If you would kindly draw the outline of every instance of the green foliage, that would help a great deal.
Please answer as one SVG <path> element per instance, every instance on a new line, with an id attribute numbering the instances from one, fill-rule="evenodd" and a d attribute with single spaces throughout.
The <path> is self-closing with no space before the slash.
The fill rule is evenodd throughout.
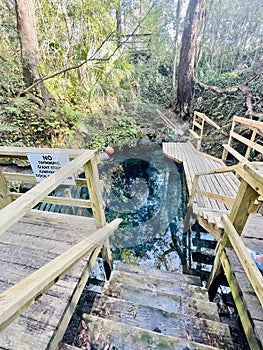
<path id="1" fill-rule="evenodd" d="M 139 129 L 135 121 L 132 117 L 129 117 L 125 114 L 119 114 L 114 116 L 105 114 L 103 117 L 92 117 L 83 119 L 79 125 L 86 141 L 85 147 L 91 149 L 97 149 L 101 151 L 108 145 L 112 145 L 117 146 L 120 148 L 127 145 L 130 146 L 135 145 L 140 135 Z"/>
<path id="2" fill-rule="evenodd" d="M 43 111 L 36 105 L 26 97 L 17 97 L 19 98 L 12 99 L 10 103 L 2 108 L 1 113 L 1 124 L 9 126 L 6 128 L 0 128 L 2 145 L 25 146 L 42 146 L 44 145 L 54 147 L 62 146 L 70 142 L 74 135 L 73 126 L 77 123 L 80 116 L 70 108 L 65 106 L 59 107 L 46 107 Z"/>

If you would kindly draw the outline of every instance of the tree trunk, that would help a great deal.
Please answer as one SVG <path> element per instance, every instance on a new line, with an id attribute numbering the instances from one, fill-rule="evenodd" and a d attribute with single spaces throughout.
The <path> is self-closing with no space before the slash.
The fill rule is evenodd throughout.
<path id="1" fill-rule="evenodd" d="M 35 11 L 35 5 L 34 0 L 16 0 L 16 7 L 17 25 L 18 31 L 20 35 L 21 51 L 22 64 L 23 70 L 23 76 L 26 87 L 32 85 L 36 80 L 40 78 L 38 73 L 39 59 L 39 50 L 37 37 L 37 33 Z"/>
<path id="2" fill-rule="evenodd" d="M 194 81 L 193 77 L 194 67 L 195 50 L 200 19 L 203 7 L 204 0 L 190 0 L 187 11 L 185 21 L 185 25 L 183 33 L 178 73 L 177 100 L 176 106 L 176 110 L 180 115 L 184 120 L 188 116 L 190 112 L 191 102 L 193 94 Z"/>
<path id="3" fill-rule="evenodd" d="M 20 36 L 21 52 L 21 56 L 23 72 L 23 77 L 26 87 L 30 87 L 36 81 L 41 78 L 38 72 L 39 60 L 39 50 L 37 34 L 37 25 L 35 13 L 35 4 L 34 0 L 16 0 L 16 6 L 17 28 Z M 51 96 L 45 88 L 43 82 L 39 84 L 41 93 L 43 99 L 46 104 L 52 99 Z"/>
<path id="4" fill-rule="evenodd" d="M 121 46 L 122 40 L 122 22 L 121 5 L 121 1 L 119 0 L 117 4 L 116 11 L 116 31 L 117 45 L 118 47 Z"/>
<path id="5" fill-rule="evenodd" d="M 176 14 L 175 33 L 174 45 L 175 45 L 174 53 L 174 57 L 173 76 L 173 87 L 174 91 L 176 90 L 176 86 L 177 82 L 176 77 L 177 64 L 178 60 L 178 45 L 179 29 L 180 23 L 181 5 L 181 1 L 183 0 L 178 0 L 177 3 Z"/>

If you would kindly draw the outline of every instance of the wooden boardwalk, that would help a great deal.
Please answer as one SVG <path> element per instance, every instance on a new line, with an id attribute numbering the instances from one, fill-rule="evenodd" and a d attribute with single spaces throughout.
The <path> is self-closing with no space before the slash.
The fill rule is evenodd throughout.
<path id="1" fill-rule="evenodd" d="M 245 331 L 250 345 L 251 349 L 262 349 L 263 343 L 263 316 L 262 299 L 263 295 L 262 288 L 263 279 L 258 270 L 255 270 L 256 277 L 252 280 L 261 286 L 261 290 L 259 293 L 256 288 L 252 286 L 247 272 L 244 268 L 234 249 L 226 245 L 218 246 L 218 257 L 216 260 L 209 287 L 211 287 L 212 283 L 223 267 L 224 272 L 227 278 Z M 225 173 L 213 174 L 206 176 L 200 176 L 198 184 L 198 191 L 193 200 L 193 214 L 197 220 L 207 231 L 211 233 L 221 242 L 225 236 L 225 223 L 228 219 L 229 215 L 236 219 L 238 215 L 241 217 L 243 209 L 241 209 L 246 199 L 249 201 L 249 197 L 239 201 L 240 215 L 236 209 L 236 217 L 230 210 L 237 195 L 240 183 L 233 173 L 227 172 Z M 220 160 L 198 151 L 189 143 L 163 143 L 163 151 L 165 155 L 177 162 L 182 163 L 189 195 L 190 197 L 193 190 L 194 179 L 196 174 L 218 169 L 225 167 L 225 164 Z M 246 247 L 263 252 L 263 218 L 261 214 L 250 214 L 244 228 L 243 227 L 241 232 L 242 242 L 235 243 L 237 251 L 241 249 L 245 252 L 244 265 L 248 265 Z M 229 198 L 223 203 L 220 201 L 225 199 L 218 197 L 219 201 L 214 199 L 212 193 Z M 255 266 L 250 258 L 250 263 Z M 228 216 L 224 219 L 226 213 Z M 235 230 L 231 228 L 232 232 Z"/>
<path id="2" fill-rule="evenodd" d="M 0 156 L 10 156 L 26 158 L 27 153 L 31 152 L 43 154 L 48 154 L 51 159 L 54 153 L 68 154 L 72 160 L 24 194 L 15 197 L 9 191 L 5 176 L 0 169 L 0 304 L 0 350 L 27 350 L 31 349 L 56 350 L 66 329 L 90 274 L 92 268 L 100 252 L 106 264 L 111 265 L 108 237 L 120 225 L 121 219 L 116 219 L 109 223 L 106 223 L 100 192 L 96 155 L 96 151 L 14 148 L 0 147 Z M 77 174 L 80 168 L 85 171 L 86 179 L 75 179 L 77 184 L 88 189 L 89 199 L 82 200 L 68 197 L 54 197 L 50 194 L 60 186 L 68 177 Z M 94 217 L 84 217 L 66 214 L 46 212 L 33 209 L 37 204 L 45 201 L 49 203 L 62 204 L 74 209 L 74 207 L 90 208 Z M 20 174 L 10 174 L 6 177 L 26 182 L 32 182 L 32 175 Z"/>
<path id="3" fill-rule="evenodd" d="M 58 216 L 52 213 L 37 212 L 22 219 L 6 231 L 0 238 L 0 294 L 27 276 L 51 261 L 58 256 L 96 231 L 94 219 L 88 218 L 78 218 L 67 215 Z M 89 275 L 87 262 L 91 256 L 83 260 L 60 280 L 45 294 L 31 306 L 17 319 L 2 332 L 0 338 L 0 349 L 45 349 L 50 348 L 57 337 L 63 335 L 66 325 L 70 318 Z"/>
<path id="4" fill-rule="evenodd" d="M 191 194 L 195 174 L 217 169 L 225 167 L 224 161 L 196 150 L 191 143 L 163 143 L 163 151 L 165 155 L 175 161 L 183 164 L 186 183 L 189 195 Z M 223 174 L 213 174 L 205 177 L 201 177 L 198 184 L 201 191 L 208 192 L 228 197 L 234 199 L 238 190 L 239 182 L 237 178 L 231 173 L 225 173 Z M 212 198 L 208 198 L 197 194 L 194 199 L 194 208 L 200 210 L 203 208 L 209 210 L 221 211 L 225 212 L 230 209 L 230 206 L 224 203 L 217 201 Z"/>

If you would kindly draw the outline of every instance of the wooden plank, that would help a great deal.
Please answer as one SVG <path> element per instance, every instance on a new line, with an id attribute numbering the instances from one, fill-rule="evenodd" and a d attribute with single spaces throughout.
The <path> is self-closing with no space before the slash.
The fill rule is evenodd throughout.
<path id="1" fill-rule="evenodd" d="M 141 288 L 135 285 L 124 285 L 120 283 L 106 283 L 104 291 L 104 295 L 116 298 L 130 301 L 130 302 L 161 309 L 168 312 L 179 313 L 191 316 L 199 317 L 216 321 L 219 321 L 219 317 L 217 311 L 216 304 L 203 299 L 198 299 L 194 293 L 191 297 L 184 297 L 180 295 L 167 293 L 163 291 L 153 291 L 149 289 Z"/>
<path id="2" fill-rule="evenodd" d="M 15 181 L 27 182 L 35 184 L 37 183 L 34 175 L 30 174 L 13 173 L 9 172 L 3 172 L 5 179 L 8 181 L 17 180 Z M 86 180 L 84 179 L 79 178 L 75 178 L 76 186 L 81 187 L 87 187 Z"/>
<path id="3" fill-rule="evenodd" d="M 186 333 L 183 339 L 176 338 L 175 336 L 171 337 L 156 332 L 144 330 L 137 327 L 131 326 L 127 327 L 127 325 L 90 315 L 84 314 L 83 317 L 88 326 L 87 333 L 91 335 L 90 344 L 97 349 L 106 349 L 110 347 L 123 350 L 154 349 L 166 350 L 171 349 L 185 349 L 189 348 L 197 350 L 214 350 L 217 348 L 187 340 Z M 64 350 L 74 350 L 72 349 L 66 349 Z"/>
<path id="4" fill-rule="evenodd" d="M 92 205 L 90 200 L 78 199 L 74 198 L 58 197 L 50 196 L 46 196 L 40 201 L 52 204 L 56 204 L 70 206 L 74 206 L 82 208 L 92 208 Z M 11 195 L 12 199 L 16 199 L 24 195 L 25 194 L 19 193 L 12 193 Z"/>
<path id="5" fill-rule="evenodd" d="M 121 221 L 120 219 L 116 219 L 89 236 L 89 240 L 84 240 L 68 250 L 67 251 L 24 279 L 8 290 L 0 295 L 0 330 L 4 329 L 9 324 L 28 306 L 36 299 L 38 295 L 42 294 L 69 270 L 94 248 L 99 245 L 117 228 Z"/>
<path id="6" fill-rule="evenodd" d="M 9 191 L 8 185 L 0 167 L 0 209 L 4 208 L 6 206 L 11 203 L 11 195 Z"/>
<path id="7" fill-rule="evenodd" d="M 0 212 L 0 234 L 1 234 L 22 217 L 32 208 L 37 204 L 47 195 L 51 192 L 69 176 L 81 166 L 86 162 L 90 161 L 93 156 L 94 156 L 94 152 L 87 152 L 89 151 L 83 153 L 68 164 L 66 165 L 34 187 L 22 196 L 4 208 Z"/>
<path id="8" fill-rule="evenodd" d="M 229 252 L 227 247 L 227 255 L 223 249 L 220 257 L 224 271 L 228 281 L 229 286 L 231 290 L 235 304 L 239 314 L 241 322 L 249 344 L 251 349 L 256 350 L 262 350 L 262 345 L 256 336 L 254 328 L 251 322 L 251 318 L 250 317 L 245 303 L 242 297 L 242 293 L 239 288 L 235 276 L 232 272 L 229 262 L 228 258 Z"/>
<path id="9" fill-rule="evenodd" d="M 258 195 L 257 193 L 246 181 L 242 180 L 235 200 L 232 208 L 229 214 L 229 219 L 235 228 L 238 233 L 241 234 L 248 218 L 250 211 L 251 208 L 255 200 L 257 199 Z"/>
<path id="10" fill-rule="evenodd" d="M 201 285 L 201 282 L 200 277 L 191 275 L 184 274 L 180 274 L 170 271 L 161 270 L 157 269 L 153 269 L 146 266 L 142 266 L 130 264 L 122 263 L 124 262 L 119 262 L 116 267 L 116 270 L 125 272 L 129 273 L 146 277 L 150 276 L 153 278 L 166 279 L 170 281 L 174 281 L 187 283 L 199 286 Z"/>
<path id="11" fill-rule="evenodd" d="M 149 290 L 153 292 L 160 292 L 158 291 L 164 292 L 168 294 L 176 294 L 179 296 L 184 296 L 188 297 L 194 294 L 196 298 L 200 299 L 207 300 L 207 290 L 204 288 L 186 283 L 182 281 L 178 284 L 177 281 L 168 280 L 164 280 L 159 278 L 148 276 L 142 276 L 131 273 L 113 270 L 111 275 L 110 284 L 120 283 L 133 286 L 136 285 L 137 288 L 141 288 Z"/>
<path id="12" fill-rule="evenodd" d="M 99 183 L 99 177 L 96 160 L 97 159 L 93 158 L 88 163 L 84 164 L 84 169 L 86 177 L 87 185 L 91 202 L 92 202 L 92 208 L 93 214 L 95 221 L 96 227 L 101 227 L 105 225 L 106 221 L 105 215 L 103 207 L 103 203 L 101 195 L 101 191 Z"/>
<path id="13" fill-rule="evenodd" d="M 241 135 L 237 134 L 236 132 L 232 131 L 231 136 L 237 140 L 251 148 L 252 148 L 258 151 L 258 152 L 263 153 L 263 146 L 259 145 L 258 143 L 254 142 L 249 139 L 246 138 Z"/>
<path id="14" fill-rule="evenodd" d="M 77 304 L 84 289 L 86 285 L 92 269 L 96 261 L 101 249 L 101 246 L 98 246 L 93 252 L 89 258 L 88 263 L 82 273 L 79 279 L 79 283 L 75 289 L 71 294 L 71 298 L 69 303 L 68 303 L 66 308 L 64 308 L 64 312 L 63 317 L 57 328 L 53 335 L 50 339 L 48 347 L 48 350 L 56 350 L 62 338 L 65 333 L 72 316 L 76 309 Z"/>
<path id="15" fill-rule="evenodd" d="M 234 122 L 238 122 L 245 125 L 249 125 L 247 126 L 258 128 L 259 130 L 263 130 L 263 122 L 257 121 L 247 118 L 240 117 L 238 116 L 234 116 L 233 119 Z"/>
<path id="16" fill-rule="evenodd" d="M 237 159 L 238 161 L 243 162 L 248 162 L 248 159 L 242 155 L 232 147 L 231 146 L 227 144 L 223 144 L 223 147 Z"/>
<path id="17" fill-rule="evenodd" d="M 67 155 L 71 158 L 73 158 L 77 157 L 83 153 L 88 152 L 92 155 L 97 151 L 93 150 L 89 150 L 73 149 L 51 148 L 47 148 L 25 147 L 18 147 L 0 146 L 0 157 L 8 157 L 12 158 L 21 157 L 27 158 L 27 154 L 29 153 L 46 154 L 58 154 Z"/>
<path id="18" fill-rule="evenodd" d="M 224 226 L 225 231 L 229 240 L 235 251 L 245 271 L 248 278 L 251 283 L 254 290 L 263 308 L 263 277 L 259 271 L 247 250 L 243 242 L 229 218 L 226 216 L 222 216 L 222 222 Z"/>
<path id="19" fill-rule="evenodd" d="M 210 345 L 210 339 L 213 339 L 219 348 L 226 349 L 233 349 L 232 339 L 227 325 L 217 322 L 196 317 L 168 312 L 155 308 L 144 306 L 139 304 L 131 303 L 129 301 L 103 296 L 95 298 L 92 314 L 101 317 L 117 322 L 120 322 L 130 326 L 134 326 L 149 330 L 153 330 L 157 328 L 163 335 L 174 336 L 180 338 L 184 338 L 188 331 L 194 341 L 208 345 Z"/>

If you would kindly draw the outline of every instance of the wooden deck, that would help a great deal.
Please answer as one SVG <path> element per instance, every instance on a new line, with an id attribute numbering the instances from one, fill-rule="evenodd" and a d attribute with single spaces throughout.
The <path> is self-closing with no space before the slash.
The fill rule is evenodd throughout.
<path id="1" fill-rule="evenodd" d="M 209 232 L 213 234 L 219 241 L 214 269 L 211 274 L 211 285 L 213 280 L 218 276 L 222 266 L 229 283 L 241 320 L 249 342 L 251 349 L 262 349 L 263 343 L 263 312 L 262 303 L 263 291 L 262 287 L 263 279 L 260 273 L 246 252 L 246 247 L 263 252 L 263 216 L 260 214 L 246 214 L 250 206 L 245 206 L 246 199 L 251 204 L 256 197 L 255 190 L 251 190 L 251 199 L 249 193 L 247 196 L 243 192 L 244 198 L 240 197 L 239 187 L 240 183 L 233 173 L 227 172 L 226 173 L 214 174 L 204 176 L 200 176 L 198 184 L 199 188 L 193 200 L 193 213 L 198 222 Z M 163 151 L 165 155 L 177 162 L 182 163 L 185 175 L 189 196 L 192 194 L 196 174 L 218 169 L 226 167 L 222 160 L 217 159 L 198 151 L 189 143 L 163 143 Z M 236 227 L 240 226 L 242 230 L 237 232 L 241 235 L 241 239 L 231 236 L 236 234 L 235 227 L 228 227 L 229 223 L 228 218 L 232 218 Z M 219 196 L 216 201 L 211 194 L 212 193 L 233 199 L 238 198 L 235 202 L 228 199 L 223 204 Z M 252 265 L 256 276 L 250 279 L 248 277 L 250 274 L 249 270 Z M 231 238 L 231 243 L 235 242 L 235 250 L 226 243 L 228 239 L 225 237 Z M 261 194 L 262 188 L 262 178 L 259 186 L 254 187 Z M 259 292 L 256 287 L 251 285 L 251 280 L 260 286 L 261 291 Z M 236 203 L 237 208 L 231 211 L 231 207 Z M 247 222 L 243 218 L 248 216 Z M 244 258 L 240 257 L 244 252 Z M 228 236 L 224 233 L 228 231 Z M 220 242 L 224 242 L 221 247 Z M 261 162 L 261 171 L 263 166 Z"/>
<path id="2" fill-rule="evenodd" d="M 163 143 L 163 151 L 166 156 L 179 163 L 183 164 L 187 188 L 190 196 L 191 193 L 195 174 L 217 169 L 225 167 L 225 163 L 221 160 L 196 150 L 191 143 Z M 235 176 L 231 173 L 225 173 L 223 174 L 213 174 L 205 177 L 201 177 L 198 184 L 201 191 L 208 192 L 228 197 L 234 199 L 238 190 L 239 182 Z M 202 208 L 225 212 L 230 209 L 230 206 L 215 200 L 213 198 L 209 198 L 196 194 L 193 204 L 196 210 L 201 210 Z"/>
<path id="3" fill-rule="evenodd" d="M 0 294 L 27 276 L 51 261 L 58 256 L 96 231 L 94 219 L 88 218 L 78 218 L 67 215 L 60 216 L 50 213 L 38 212 L 37 216 L 32 214 L 25 217 L 8 229 L 0 238 Z M 0 349 L 48 349 L 53 347 L 52 343 L 65 332 L 65 327 L 70 318 L 89 275 L 87 261 L 90 257 L 89 255 L 54 285 L 51 289 L 32 305 L 17 319 L 2 332 L 0 338 Z"/>
<path id="4" fill-rule="evenodd" d="M 59 154 L 67 154 L 72 160 L 38 184 L 22 195 L 14 196 L 9 191 L 6 179 L 16 179 L 16 174 L 3 174 L 0 167 L 0 304 L 0 350 L 23 350 L 36 349 L 55 350 L 61 340 L 90 274 L 91 269 L 100 253 L 108 267 L 112 264 L 108 239 L 122 220 L 116 219 L 109 223 L 106 223 L 101 197 L 96 155 L 96 151 L 48 149 L 14 148 L 0 147 L 0 156 L 27 158 L 27 153 L 32 152 L 42 154 L 46 152 L 52 160 L 52 155 Z M 82 200 L 65 196 L 56 198 L 51 195 L 55 189 L 61 186 L 68 176 L 74 176 L 77 186 L 86 187 L 90 198 Z M 84 217 L 66 214 L 46 212 L 32 209 L 42 202 L 68 206 L 74 214 L 74 207 L 91 208 L 93 217 Z M 32 182 L 32 175 L 19 174 L 19 181 Z M 75 178 L 80 168 L 85 174 L 85 179 Z"/>

